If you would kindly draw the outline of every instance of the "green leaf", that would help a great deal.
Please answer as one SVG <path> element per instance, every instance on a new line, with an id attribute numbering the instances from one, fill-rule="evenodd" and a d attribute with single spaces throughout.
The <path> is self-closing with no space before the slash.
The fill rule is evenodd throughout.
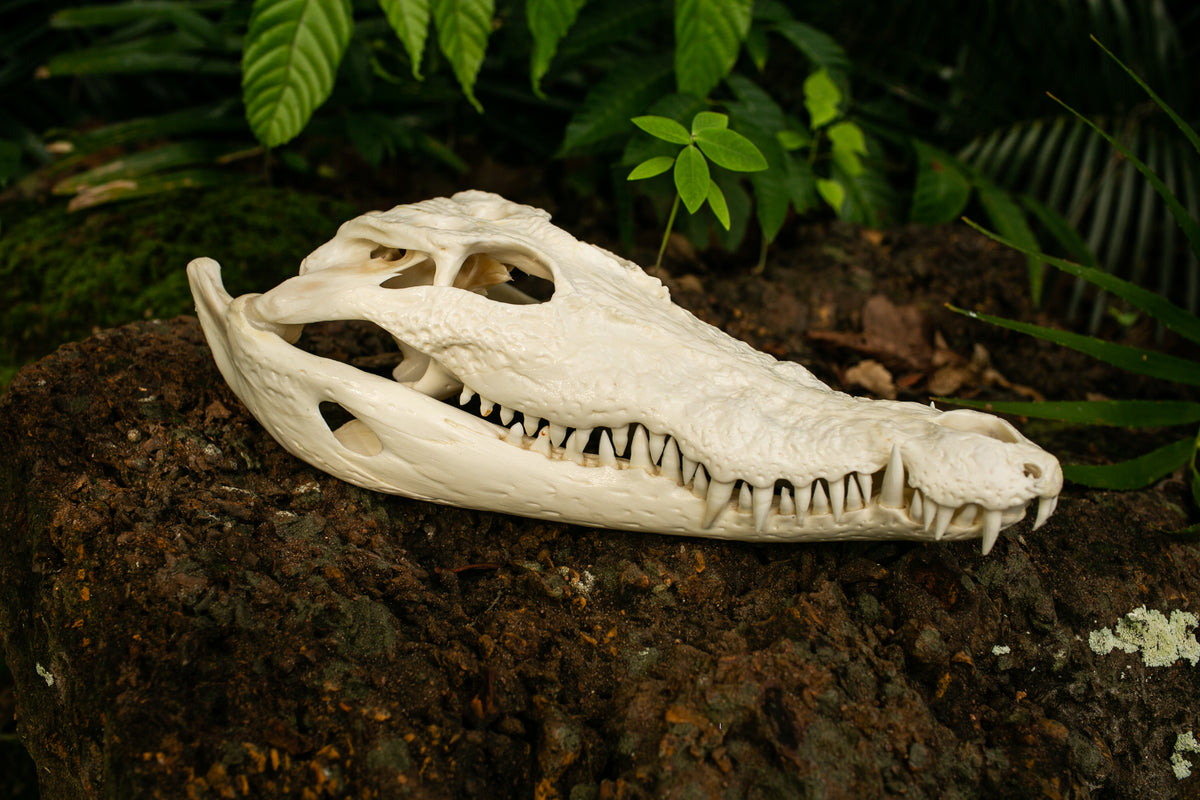
<path id="1" fill-rule="evenodd" d="M 1074 349 L 1130 372 L 1190 385 L 1200 385 L 1200 363 L 1139 348 L 1118 345 L 1093 337 L 992 316 L 947 305 L 951 310 L 1008 329 L 1024 333 Z"/>
<path id="2" fill-rule="evenodd" d="M 730 218 L 729 209 L 723 192 L 718 184 L 710 179 L 709 187 L 706 198 L 713 213 L 722 226 L 728 231 L 730 228 Z"/>
<path id="3" fill-rule="evenodd" d="M 579 154 L 598 149 L 610 140 L 627 138 L 630 118 L 640 113 L 669 90 L 672 68 L 669 57 L 659 55 L 650 57 L 624 59 L 587 94 L 581 107 L 567 124 L 564 139 L 558 154 L 562 156 Z"/>
<path id="4" fill-rule="evenodd" d="M 1115 464 L 1102 466 L 1082 465 L 1067 465 L 1062 468 L 1066 479 L 1086 486 L 1118 490 L 1132 490 L 1142 488 L 1184 466 L 1192 457 L 1196 447 L 1194 436 L 1189 436 L 1176 442 L 1157 449 L 1142 456 Z"/>
<path id="5" fill-rule="evenodd" d="M 200 140 L 170 143 L 156 148 L 139 151 L 110 161 L 97 167 L 74 175 L 56 184 L 53 188 L 54 194 L 72 194 L 109 182 L 134 180 L 144 175 L 196 164 L 215 162 L 221 157 L 245 148 L 215 141 Z"/>
<path id="6" fill-rule="evenodd" d="M 1100 270 L 1099 262 L 1079 233 L 1064 217 L 1043 203 L 1028 195 L 1021 195 L 1020 203 L 1033 214 L 1070 256 L 1092 268 Z"/>
<path id="7" fill-rule="evenodd" d="M 533 41 L 533 48 L 530 59 L 531 82 L 535 92 L 541 97 L 540 82 L 548 70 L 560 42 L 574 23 L 586 0 L 526 0 L 525 10 L 529 28 Z"/>
<path id="8" fill-rule="evenodd" d="M 430 17 L 430 0 L 378 0 L 390 26 L 402 43 L 412 65 L 412 74 L 414 79 L 421 80 L 420 68 L 422 61 L 428 32 Z"/>
<path id="9" fill-rule="evenodd" d="M 976 175 L 976 187 L 980 201 L 991 220 L 1001 233 L 1011 241 L 1020 243 L 1018 249 L 1027 254 L 1027 270 L 1029 276 L 1032 302 L 1036 306 L 1040 305 L 1044 274 L 1043 256 L 1038 253 L 1038 243 L 1021 210 L 1008 193 Z"/>
<path id="10" fill-rule="evenodd" d="M 860 156 L 867 154 L 867 149 L 863 132 L 859 126 L 851 122 L 843 121 L 830 127 L 827 132 L 831 143 L 832 155 L 839 167 L 849 175 L 856 176 L 862 174 L 863 168 Z"/>
<path id="11" fill-rule="evenodd" d="M 674 18 L 675 40 L 675 72 L 679 92 L 705 97 L 732 69 L 750 26 L 752 15 L 753 0 L 675 0 Z"/>
<path id="12" fill-rule="evenodd" d="M 640 180 L 656 176 L 670 170 L 676 161 L 675 157 L 661 156 L 649 159 L 636 166 L 629 174 L 627 178 L 628 181 Z"/>
<path id="13" fill-rule="evenodd" d="M 242 89 L 248 123 L 259 140 L 265 147 L 275 147 L 292 139 L 304 128 L 315 109 L 323 103 L 332 90 L 338 66 L 349 39 L 352 25 L 350 0 L 256 0 L 251 12 L 243 57 Z"/>
<path id="14" fill-rule="evenodd" d="M 837 181 L 822 178 L 818 178 L 816 182 L 816 187 L 819 194 L 835 211 L 840 213 L 845 199 L 845 188 Z"/>
<path id="15" fill-rule="evenodd" d="M 688 145 L 692 144 L 692 138 L 685 127 L 675 120 L 659 116 L 645 115 L 632 118 L 632 122 L 639 128 L 657 138 L 675 144 Z"/>
<path id="16" fill-rule="evenodd" d="M 841 100 L 841 93 L 826 69 L 821 69 L 809 75 L 803 83 L 804 104 L 810 117 L 810 129 L 816 130 L 830 123 L 839 116 L 839 104 Z"/>
<path id="17" fill-rule="evenodd" d="M 143 23 L 156 18 L 174 25 L 179 30 L 195 36 L 208 46 L 223 49 L 226 38 L 218 25 L 201 14 L 202 5 L 190 5 L 173 0 L 136 0 L 138 1 L 62 9 L 52 14 L 49 21 L 52 28 L 63 29 L 119 26 L 134 23 Z"/>
<path id="18" fill-rule="evenodd" d="M 930 225 L 942 224 L 960 216 L 969 198 L 972 188 L 969 180 L 958 167 L 955 159 L 942 151 L 922 141 L 914 139 L 912 143 L 917 158 L 917 173 L 909 216 L 911 222 Z"/>
<path id="19" fill-rule="evenodd" d="M 706 128 L 694 133 L 695 142 L 706 157 L 721 167 L 738 172 L 752 172 L 767 169 L 767 162 L 761 151 L 752 142 L 742 135 L 729 129 Z"/>
<path id="20" fill-rule="evenodd" d="M 214 58 L 211 54 L 199 49 L 202 42 L 189 34 L 174 33 L 166 35 L 140 38 L 111 45 L 102 45 L 63 52 L 50 59 L 44 66 L 41 73 L 48 77 L 71 75 L 128 74 L 159 72 L 186 72 L 215 75 L 236 74 L 238 69 L 233 59 Z"/>
<path id="21" fill-rule="evenodd" d="M 794 20 L 781 20 L 775 24 L 775 30 L 806 56 L 815 68 L 826 69 L 833 73 L 844 73 L 849 70 L 850 62 L 843 48 L 829 35 L 804 23 Z"/>
<path id="22" fill-rule="evenodd" d="M 1078 264 L 1042 253 L 1034 248 L 1025 247 L 1009 239 L 985 229 L 970 220 L 964 220 L 970 225 L 996 241 L 1013 248 L 1031 257 L 1042 259 L 1060 270 L 1084 279 L 1117 296 L 1142 310 L 1169 329 L 1192 342 L 1200 343 L 1200 318 L 1171 302 L 1162 296 L 1099 269 Z"/>
<path id="23" fill-rule="evenodd" d="M 813 143 L 813 137 L 804 131 L 788 129 L 777 132 L 776 137 L 782 147 L 786 150 L 793 151 L 809 146 Z"/>
<path id="24" fill-rule="evenodd" d="M 709 111 L 704 111 L 696 114 L 693 118 L 691 127 L 693 136 L 701 130 L 710 129 L 727 129 L 729 120 L 728 115 Z"/>
<path id="25" fill-rule="evenodd" d="M 710 176 L 707 161 L 695 145 L 690 145 L 681 151 L 675 162 L 674 169 L 674 180 L 678 193 L 689 213 L 694 214 L 703 204 L 709 192 Z"/>
<path id="26" fill-rule="evenodd" d="M 1052 419 L 1080 424 L 1125 427 L 1166 427 L 1200 422 L 1200 403 L 1184 401 L 1127 400 L 1103 401 L 981 401 L 950 398 L 935 398 L 939 401 L 986 411 L 1040 419 Z"/>
<path id="27" fill-rule="evenodd" d="M 483 108 L 474 94 L 474 87 L 485 53 L 494 15 L 494 0 L 433 0 L 433 15 L 438 35 L 439 48 L 450 63 L 453 71 L 468 100 L 477 111 L 482 113 Z"/>

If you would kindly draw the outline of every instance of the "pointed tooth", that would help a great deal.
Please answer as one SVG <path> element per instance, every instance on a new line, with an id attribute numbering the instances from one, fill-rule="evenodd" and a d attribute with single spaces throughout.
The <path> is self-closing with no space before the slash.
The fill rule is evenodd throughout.
<path id="1" fill-rule="evenodd" d="M 793 502 L 791 490 L 786 486 L 782 486 L 780 494 L 779 509 L 779 513 L 784 516 L 790 516 L 795 514 L 795 506 Z"/>
<path id="2" fill-rule="evenodd" d="M 475 396 L 475 392 L 474 392 L 464 385 L 459 397 L 459 405 L 461 406 L 465 405 Z"/>
<path id="3" fill-rule="evenodd" d="M 706 471 L 703 467 L 698 467 L 695 472 L 694 478 L 692 486 L 692 490 L 697 496 L 705 497 L 707 494 L 709 483 Z"/>
<path id="4" fill-rule="evenodd" d="M 904 470 L 898 445 L 893 445 L 891 455 L 883 476 L 880 498 L 880 505 L 890 508 L 902 508 L 904 504 Z"/>
<path id="5" fill-rule="evenodd" d="M 664 448 L 661 463 L 661 475 L 666 478 L 682 483 L 682 477 L 680 469 L 680 457 L 677 445 L 673 438 L 668 438 Z"/>
<path id="6" fill-rule="evenodd" d="M 939 510 L 939 504 L 926 496 L 924 503 L 923 516 L 922 523 L 924 528 L 927 532 L 931 531 L 934 520 Z"/>
<path id="7" fill-rule="evenodd" d="M 1048 497 L 1040 497 L 1036 519 L 1033 525 L 1033 531 L 1039 528 L 1045 523 L 1056 507 L 1058 500 L 1058 495 Z"/>
<path id="8" fill-rule="evenodd" d="M 795 507 L 798 523 L 802 523 L 809 512 L 815 481 L 795 489 Z"/>
<path id="9" fill-rule="evenodd" d="M 831 509 L 835 522 L 840 522 L 843 513 L 845 509 L 845 477 L 843 476 L 836 479 L 830 479 L 827 481 L 829 490 L 829 501 Z"/>
<path id="10" fill-rule="evenodd" d="M 845 506 L 846 510 L 857 510 L 865 505 L 859 482 L 854 474 L 851 474 L 846 481 L 847 490 L 846 495 Z"/>
<path id="11" fill-rule="evenodd" d="M 923 502 L 922 495 L 919 489 L 914 489 L 909 509 L 909 517 L 914 521 L 921 521 L 923 514 Z"/>
<path id="12" fill-rule="evenodd" d="M 627 424 L 623 426 L 617 426 L 612 428 L 612 440 L 614 448 L 614 453 L 619 456 L 624 456 L 627 448 L 631 426 Z"/>
<path id="13" fill-rule="evenodd" d="M 652 462 L 658 463 L 664 450 L 665 444 L 668 437 L 664 434 L 650 432 L 648 436 L 650 457 Z"/>
<path id="14" fill-rule="evenodd" d="M 752 489 L 748 483 L 743 481 L 737 484 L 738 488 L 738 507 L 740 511 L 750 511 L 752 500 Z"/>
<path id="15" fill-rule="evenodd" d="M 541 418 L 528 414 L 524 414 L 524 427 L 526 434 L 531 437 L 535 436 L 541 423 Z"/>
<path id="16" fill-rule="evenodd" d="M 754 487 L 751 502 L 755 531 L 761 533 L 765 528 L 768 514 L 771 507 L 773 495 L 773 487 Z"/>
<path id="17" fill-rule="evenodd" d="M 1002 521 L 1002 512 L 999 510 L 985 510 L 982 527 L 982 554 L 986 555 L 990 552 L 998 538 Z"/>
<path id="18" fill-rule="evenodd" d="M 510 438 L 514 439 L 515 443 L 519 444 L 524 436 L 524 430 L 520 423 L 515 423 L 509 428 Z"/>
<path id="19" fill-rule="evenodd" d="M 552 447 L 550 437 L 547 431 L 544 430 L 533 437 L 533 443 L 531 449 L 547 457 L 551 457 Z"/>
<path id="20" fill-rule="evenodd" d="M 830 512 L 830 506 L 823 485 L 819 480 L 815 480 L 812 485 L 812 491 L 811 512 L 814 514 L 825 514 Z"/>
<path id="21" fill-rule="evenodd" d="M 583 465 L 583 450 L 591 431 L 583 430 L 584 431 L 576 430 L 571 433 L 566 442 L 564 457 L 577 464 Z"/>
<path id="22" fill-rule="evenodd" d="M 713 480 L 708 486 L 706 501 L 706 507 L 701 527 L 707 529 L 711 527 L 720 513 L 727 507 L 732 496 L 734 482 L 728 482 Z"/>
<path id="23" fill-rule="evenodd" d="M 480 412 L 483 417 L 489 416 L 492 412 L 494 408 L 494 404 L 493 401 L 486 399 L 481 395 L 479 396 L 480 402 Z"/>
<path id="24" fill-rule="evenodd" d="M 550 423 L 547 428 L 551 443 L 556 447 L 561 447 L 566 437 L 566 427 L 555 423 Z"/>
<path id="25" fill-rule="evenodd" d="M 654 468 L 649 449 L 646 429 L 639 425 L 634 432 L 629 458 L 630 467 L 638 467 L 652 473 Z"/>
<path id="26" fill-rule="evenodd" d="M 969 527 L 973 525 L 978 514 L 979 506 L 973 503 L 968 503 L 961 508 L 958 513 L 957 523 L 964 527 Z"/>
<path id="27" fill-rule="evenodd" d="M 600 465 L 610 467 L 616 467 L 617 463 L 613 445 L 608 430 L 602 430 L 601 433 L 598 452 Z"/>
<path id="28" fill-rule="evenodd" d="M 692 460 L 681 452 L 681 472 L 682 482 L 685 486 L 692 481 L 697 469 L 698 462 Z"/>
<path id="29" fill-rule="evenodd" d="M 944 536 L 949 526 L 956 509 L 950 506 L 940 506 L 937 512 L 934 527 L 934 532 L 935 540 L 941 540 Z"/>
<path id="30" fill-rule="evenodd" d="M 859 472 L 861 473 L 855 473 L 860 491 L 863 506 L 869 505 L 871 501 L 873 485 L 873 476 L 869 473 Z"/>
<path id="31" fill-rule="evenodd" d="M 510 425 L 515 415 L 515 411 L 507 406 L 501 405 L 500 410 L 500 419 L 502 424 L 506 426 Z"/>

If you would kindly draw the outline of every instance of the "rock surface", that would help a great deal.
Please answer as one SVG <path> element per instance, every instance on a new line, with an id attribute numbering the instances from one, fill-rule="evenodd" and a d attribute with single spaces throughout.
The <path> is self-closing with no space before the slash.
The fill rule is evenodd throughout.
<path id="1" fill-rule="evenodd" d="M 220 380 L 194 318 L 111 329 L 22 370 L 0 404 L 0 630 L 17 691 L 21 736 L 37 763 L 44 797 L 325 797 L 665 798 L 1078 797 L 1159 798 L 1200 795 L 1200 774 L 1180 781 L 1170 763 L 1177 735 L 1200 730 L 1200 668 L 1185 660 L 1150 668 L 1137 653 L 1092 651 L 1088 635 L 1139 607 L 1196 612 L 1200 601 L 1200 545 L 1166 533 L 1184 524 L 1183 488 L 1169 483 L 1136 495 L 1067 491 L 1052 522 L 1032 535 L 1026 522 L 1004 535 L 988 558 L 973 544 L 752 545 L 597 531 L 442 507 L 364 492 L 295 461 L 264 433 Z"/>

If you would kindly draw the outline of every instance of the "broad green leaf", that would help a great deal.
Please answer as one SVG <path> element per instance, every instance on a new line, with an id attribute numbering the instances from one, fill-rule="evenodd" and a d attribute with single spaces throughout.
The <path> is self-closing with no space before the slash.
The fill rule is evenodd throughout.
<path id="1" fill-rule="evenodd" d="M 752 16 L 753 0 L 675 0 L 674 17 L 675 43 L 675 72 L 679 91 L 705 97 L 732 69 L 749 28 Z"/>
<path id="2" fill-rule="evenodd" d="M 752 25 L 743 43 L 746 52 L 754 65 L 760 72 L 765 69 L 769 52 L 769 45 L 765 30 L 758 26 Z"/>
<path id="3" fill-rule="evenodd" d="M 836 212 L 840 213 L 845 199 L 845 188 L 837 181 L 822 178 L 818 178 L 816 182 L 816 187 L 819 194 Z"/>
<path id="4" fill-rule="evenodd" d="M 922 141 L 914 139 L 912 143 L 917 158 L 917 172 L 909 216 L 911 222 L 932 225 L 948 222 L 960 216 L 969 198 L 972 184 L 959 168 L 952 157 L 940 150 Z"/>
<path id="5" fill-rule="evenodd" d="M 1025 247 L 1010 239 L 987 230 L 970 220 L 964 220 L 970 225 L 996 241 L 1024 253 L 1028 256 L 1041 259 L 1063 271 L 1082 278 L 1119 297 L 1147 313 L 1166 327 L 1193 342 L 1200 343 L 1200 318 L 1171 302 L 1162 296 L 1096 268 L 1085 266 L 1039 252 L 1036 248 Z"/>
<path id="6" fill-rule="evenodd" d="M 1031 298 L 1035 306 L 1040 305 L 1044 276 L 1044 257 L 1038 253 L 1038 243 L 1021 210 L 1008 193 L 977 175 L 975 182 L 979 198 L 993 224 L 1011 241 L 1020 243 L 1018 249 L 1027 254 L 1027 269 L 1030 282 Z"/>
<path id="7" fill-rule="evenodd" d="M 1065 465 L 1062 470 L 1066 479 L 1086 486 L 1118 490 L 1132 490 L 1142 488 L 1167 475 L 1188 463 L 1195 450 L 1195 439 L 1191 435 L 1172 444 L 1166 445 L 1142 456 L 1115 464 L 1102 466 L 1084 465 Z"/>
<path id="8" fill-rule="evenodd" d="M 338 66 L 349 40 L 352 25 L 350 0 L 256 0 L 251 12 L 243 58 L 242 90 L 249 124 L 259 141 L 266 147 L 275 147 L 292 139 L 304 128 L 313 113 L 327 98 L 333 86 Z"/>
<path id="9" fill-rule="evenodd" d="M 981 410 L 1040 419 L 1052 419 L 1080 424 L 1125 427 L 1166 427 L 1200 422 L 1200 403 L 1184 401 L 1127 400 L 1105 401 L 981 401 L 950 398 L 935 398 L 939 401 Z"/>
<path id="10" fill-rule="evenodd" d="M 756 215 L 765 241 L 771 242 L 781 229 L 791 203 L 788 181 L 788 162 L 792 159 L 781 146 L 776 136 L 757 124 L 758 119 L 745 104 L 736 101 L 728 106 L 742 134 L 758 148 L 766 160 L 767 168 L 751 173 L 750 181 L 754 196 Z"/>
<path id="11" fill-rule="evenodd" d="M 672 69 L 669 57 L 659 56 L 624 59 L 587 94 L 581 107 L 568 123 L 559 155 L 577 155 L 594 149 L 614 138 L 627 139 L 630 118 L 639 114 L 669 91 Z"/>
<path id="12" fill-rule="evenodd" d="M 863 167 L 860 156 L 867 154 L 865 139 L 862 129 L 854 123 L 846 121 L 842 121 L 831 126 L 827 132 L 831 143 L 832 155 L 834 160 L 843 171 L 852 176 L 856 176 L 862 173 Z"/>
<path id="13" fill-rule="evenodd" d="M 696 114 L 693 118 L 691 127 L 693 135 L 701 130 L 708 129 L 723 129 L 727 128 L 729 119 L 727 115 L 715 112 L 705 111 Z"/>
<path id="14" fill-rule="evenodd" d="M 825 69 L 835 73 L 844 73 L 849 70 L 850 62 L 843 48 L 829 35 L 804 23 L 794 20 L 781 20 L 774 25 L 775 30 L 806 56 L 815 68 Z"/>
<path id="15" fill-rule="evenodd" d="M 432 0 L 432 11 L 438 35 L 439 48 L 450 63 L 453 71 L 465 95 L 474 108 L 482 114 L 483 108 L 474 94 L 474 86 L 483 60 L 492 26 L 494 11 L 494 0 Z"/>
<path id="16" fill-rule="evenodd" d="M 726 84 L 737 99 L 737 104 L 724 104 L 732 115 L 735 107 L 740 110 L 734 116 L 741 119 L 751 121 L 765 131 L 778 131 L 789 127 L 788 118 L 775 100 L 759 85 L 745 76 L 735 73 L 726 78 Z"/>
<path id="17" fill-rule="evenodd" d="M 632 122 L 639 128 L 657 138 L 675 144 L 688 145 L 692 143 L 692 138 L 685 127 L 675 120 L 659 116 L 645 115 L 632 118 Z"/>
<path id="18" fill-rule="evenodd" d="M 707 162 L 699 150 L 692 144 L 682 150 L 676 160 L 673 174 L 677 191 L 689 213 L 695 214 L 703 204 L 709 192 L 710 176 Z"/>
<path id="19" fill-rule="evenodd" d="M 729 129 L 706 128 L 699 131 L 694 135 L 695 141 L 705 156 L 721 167 L 739 172 L 753 172 L 766 169 L 768 164 L 762 153 L 752 142 L 742 135 Z"/>
<path id="20" fill-rule="evenodd" d="M 421 80 L 420 70 L 429 28 L 430 14 L 430 0 L 378 0 L 390 26 L 402 43 L 412 65 L 412 74 L 414 79 Z"/>
<path id="21" fill-rule="evenodd" d="M 723 192 L 718 184 L 710 179 L 709 187 L 706 198 L 713 213 L 722 226 L 728 231 L 730 228 L 730 216 L 728 206 Z"/>
<path id="22" fill-rule="evenodd" d="M 629 174 L 627 178 L 628 181 L 641 180 L 659 175 L 671 169 L 675 161 L 675 157 L 662 156 L 649 159 L 636 166 Z"/>
<path id="23" fill-rule="evenodd" d="M 1200 363 L 1177 357 L 1133 347 L 1114 344 L 1093 337 L 992 316 L 947 305 L 953 311 L 1008 329 L 1024 333 L 1074 349 L 1132 373 L 1145 375 L 1188 385 L 1200 385 Z"/>
<path id="24" fill-rule="evenodd" d="M 803 83 L 804 104 L 810 118 L 810 129 L 816 130 L 828 124 L 837 118 L 839 114 L 838 106 L 841 100 L 841 93 L 827 70 L 821 69 L 809 75 Z"/>
<path id="25" fill-rule="evenodd" d="M 526 0 L 525 11 L 530 32 L 533 39 L 533 49 L 530 59 L 531 82 L 535 92 L 541 95 L 540 82 L 548 70 L 560 42 L 574 23 L 586 0 Z"/>
<path id="26" fill-rule="evenodd" d="M 800 149 L 809 146 L 813 143 L 813 137 L 803 130 L 788 129 L 780 131 L 775 135 L 780 144 L 785 150 L 792 151 Z"/>

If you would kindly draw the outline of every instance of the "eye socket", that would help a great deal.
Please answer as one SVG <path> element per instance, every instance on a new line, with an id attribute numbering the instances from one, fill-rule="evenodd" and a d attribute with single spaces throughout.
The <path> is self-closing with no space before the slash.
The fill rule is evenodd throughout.
<path id="1" fill-rule="evenodd" d="M 1010 425 L 1000 418 L 966 409 L 946 411 L 936 418 L 936 423 L 944 427 L 965 432 L 979 434 L 1006 443 L 1016 443 L 1020 441 L 1019 437 Z"/>

